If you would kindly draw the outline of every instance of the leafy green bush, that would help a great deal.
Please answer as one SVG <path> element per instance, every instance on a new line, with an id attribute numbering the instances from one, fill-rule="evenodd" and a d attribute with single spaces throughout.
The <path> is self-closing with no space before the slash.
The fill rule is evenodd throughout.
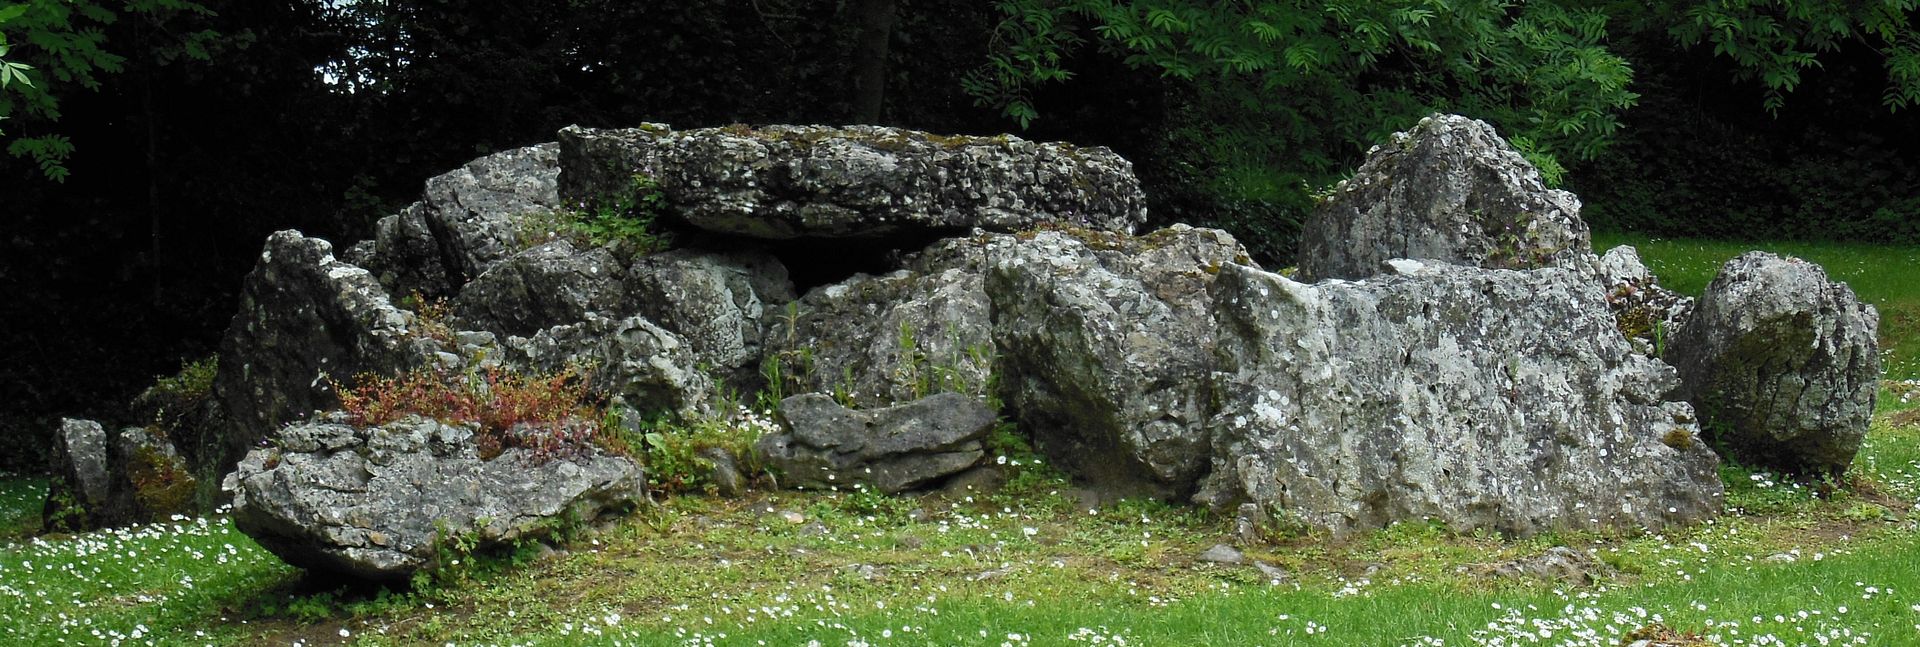
<path id="1" fill-rule="evenodd" d="M 637 434 L 623 438 L 626 444 L 643 448 L 641 452 L 650 488 L 661 493 L 712 492 L 718 488 L 712 477 L 715 464 L 702 453 L 717 448 L 735 458 L 742 476 L 750 476 L 764 471 L 752 449 L 761 436 L 780 431 L 770 410 L 756 411 L 742 405 L 729 414 L 675 423 L 664 415 L 632 425 L 615 423 L 618 428 L 633 428 Z"/>
<path id="2" fill-rule="evenodd" d="M 218 371 L 218 356 L 209 356 L 198 360 L 183 362 L 180 370 L 172 376 L 156 377 L 155 382 L 135 398 L 134 407 L 164 434 L 174 437 L 182 437 L 177 433 L 194 422 L 193 417 L 199 413 L 212 396 L 213 383 Z"/>
<path id="3" fill-rule="evenodd" d="M 668 205 L 656 179 L 648 174 L 633 174 L 625 191 L 595 202 L 586 208 L 530 216 L 523 220 L 522 240 L 530 246 L 563 237 L 578 246 L 614 246 L 624 252 L 641 255 L 665 250 L 672 245 L 672 236 L 660 228 Z"/>

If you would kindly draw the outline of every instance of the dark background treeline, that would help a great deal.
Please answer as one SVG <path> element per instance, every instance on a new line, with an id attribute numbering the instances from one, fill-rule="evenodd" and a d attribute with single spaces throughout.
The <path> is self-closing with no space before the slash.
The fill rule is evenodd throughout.
<path id="1" fill-rule="evenodd" d="M 1281 263 L 1303 203 L 1224 194 L 1204 179 L 1218 173 L 1166 136 L 1195 86 L 1128 66 L 1119 57 L 1085 48 L 1068 61 L 1074 80 L 1041 88 L 1034 101 L 1044 116 L 1026 130 L 962 91 L 962 76 L 986 62 L 1001 16 L 990 3 L 898 0 L 881 60 L 885 91 L 872 103 L 871 3 L 740 0 L 705 2 L 422 0 L 378 4 L 206 0 L 208 12 L 126 17 L 106 27 L 106 43 L 128 61 L 97 88 L 64 87 L 57 129 L 74 143 L 65 182 L 50 182 L 31 160 L 0 155 L 0 398 L 0 470 L 36 470 L 55 415 L 131 422 L 126 402 L 158 376 L 211 353 L 234 311 L 237 292 L 267 233 L 291 227 L 345 246 L 368 235 L 375 220 L 415 198 L 424 180 L 486 153 L 548 140 L 565 124 L 614 127 L 661 121 L 682 128 L 740 123 L 877 123 L 952 133 L 1018 132 L 1024 137 L 1111 146 L 1134 161 L 1149 191 L 1156 223 L 1223 224 L 1257 245 L 1265 263 Z M 1581 195 L 1594 226 L 1680 236 L 1920 241 L 1920 119 L 1880 105 L 1886 75 L 1880 55 L 1866 46 L 1829 53 L 1775 115 L 1762 109 L 1762 92 L 1706 47 L 1681 48 L 1656 34 L 1622 33 L 1612 46 L 1633 64 L 1639 100 L 1610 148 L 1591 160 L 1568 160 L 1567 186 Z M 172 34 L 215 31 L 204 60 L 176 55 Z M 1328 152 L 1342 169 L 1356 166 L 1364 149 L 1356 145 Z M 35 125 L 0 121 L 10 132 Z"/>

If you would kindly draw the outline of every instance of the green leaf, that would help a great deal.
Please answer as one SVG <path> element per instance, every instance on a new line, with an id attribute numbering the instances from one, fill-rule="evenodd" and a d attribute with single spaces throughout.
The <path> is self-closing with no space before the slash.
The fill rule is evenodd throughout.
<path id="1" fill-rule="evenodd" d="M 25 14 L 29 7 L 24 4 L 14 4 L 3 7 L 0 7 L 0 23 L 8 22 Z"/>

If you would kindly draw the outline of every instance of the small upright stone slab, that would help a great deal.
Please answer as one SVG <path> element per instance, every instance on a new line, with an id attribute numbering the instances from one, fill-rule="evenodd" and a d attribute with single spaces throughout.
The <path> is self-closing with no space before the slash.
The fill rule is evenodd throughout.
<path id="1" fill-rule="evenodd" d="M 1668 358 L 1679 371 L 1682 386 L 1676 395 L 1692 402 L 1701 415 L 1703 431 L 1742 462 L 1802 473 L 1840 474 L 1849 466 L 1870 424 L 1880 372 L 1877 338 L 1878 315 L 1872 306 L 1860 302 L 1848 285 L 1830 282 L 1820 266 L 1804 260 L 1751 251 L 1726 263 L 1697 303 L 1686 325 L 1671 342 Z"/>
<path id="2" fill-rule="evenodd" d="M 165 437 L 136 426 L 111 433 L 95 421 L 64 418 L 55 435 L 54 458 L 55 470 L 49 486 L 49 495 L 42 512 L 46 529 L 58 531 L 81 531 L 162 520 L 174 514 L 190 512 L 196 482 L 179 453 Z"/>

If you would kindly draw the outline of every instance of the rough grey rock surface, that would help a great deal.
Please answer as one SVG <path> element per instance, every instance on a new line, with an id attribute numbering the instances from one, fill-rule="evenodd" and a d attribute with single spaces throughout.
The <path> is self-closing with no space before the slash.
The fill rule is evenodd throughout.
<path id="1" fill-rule="evenodd" d="M 1680 330 L 1693 306 L 1695 300 L 1660 286 L 1655 275 L 1643 265 L 1634 247 L 1620 246 L 1610 250 L 1599 258 L 1596 268 L 1610 308 L 1623 334 L 1627 336 L 1635 351 L 1647 356 L 1658 357 L 1664 353 L 1668 342 Z"/>
<path id="2" fill-rule="evenodd" d="M 993 336 L 1001 396 L 1043 453 L 1090 485 L 1123 494 L 1181 498 L 1190 493 L 1210 462 L 1209 440 L 1203 432 L 1210 405 L 1207 383 L 1214 362 L 1210 352 L 1215 328 L 1207 290 L 1221 266 L 1249 261 L 1243 248 L 1225 231 L 1177 226 L 1139 237 L 1081 232 L 1046 231 L 1005 241 L 992 254 L 984 288 L 992 303 Z"/>
<path id="3" fill-rule="evenodd" d="M 1578 214 L 1581 205 L 1573 193 L 1545 188 L 1537 169 L 1486 123 L 1455 115 L 1438 114 L 1422 119 L 1414 129 L 1394 134 L 1386 144 L 1374 148 L 1352 178 L 1342 182 L 1311 214 L 1302 228 L 1298 275 L 1309 282 L 1329 278 L 1358 279 L 1381 273 L 1385 262 L 1395 258 L 1427 259 L 1493 268 L 1521 268 L 1583 266 L 1593 262 L 1589 230 Z"/>
<path id="4" fill-rule="evenodd" d="M 765 337 L 769 356 L 778 363 L 788 393 L 822 392 L 839 394 L 862 407 L 877 407 L 910 401 L 933 392 L 955 391 L 984 396 L 993 360 L 990 308 L 984 286 L 985 263 L 991 247 L 1013 240 L 1011 236 L 987 235 L 940 241 L 907 261 L 903 269 L 881 276 L 857 275 L 842 282 L 812 289 L 788 310 L 771 317 Z"/>
<path id="5" fill-rule="evenodd" d="M 1600 577 L 1612 571 L 1606 564 L 1586 553 L 1563 546 L 1556 546 L 1539 555 L 1495 564 L 1486 569 L 1489 575 L 1509 579 L 1532 579 L 1552 583 L 1563 583 L 1579 586 L 1591 585 Z"/>
<path id="6" fill-rule="evenodd" d="M 48 529 L 74 531 L 126 523 L 132 517 L 131 500 L 116 484 L 114 466 L 109 453 L 110 438 L 107 432 L 97 421 L 63 418 L 54 435 L 53 462 L 54 471 L 49 483 L 49 494 L 43 513 Z"/>
<path id="7" fill-rule="evenodd" d="M 1245 558 L 1243 552 L 1227 544 L 1216 544 L 1196 556 L 1199 561 L 1227 565 L 1239 565 L 1245 563 Z"/>
<path id="8" fill-rule="evenodd" d="M 676 250 L 637 259 L 628 273 L 627 288 L 642 315 L 686 340 L 696 353 L 716 374 L 730 378 L 736 387 L 753 387 L 764 351 L 763 331 L 796 297 L 785 266 L 771 255 L 751 252 L 722 253 L 694 250 Z"/>
<path id="9" fill-rule="evenodd" d="M 506 343 L 507 364 L 517 368 L 553 374 L 583 362 L 590 366 L 590 388 L 609 397 L 620 397 L 628 407 L 641 412 L 670 411 L 687 418 L 708 412 L 715 389 L 711 378 L 702 370 L 692 348 L 678 336 L 641 317 L 609 318 L 590 312 L 582 322 L 545 329 L 529 337 L 509 337 Z"/>
<path id="10" fill-rule="evenodd" d="M 451 296 L 460 286 L 528 245 L 521 238 L 529 233 L 525 221 L 530 215 L 551 213 L 561 208 L 557 188 L 559 146 L 553 142 L 482 156 L 453 171 L 427 180 L 422 200 L 379 222 L 371 245 L 356 248 L 349 260 L 372 271 L 388 289 L 400 294 L 418 291 L 429 297 Z"/>
<path id="11" fill-rule="evenodd" d="M 223 437 L 195 443 L 207 455 L 194 457 L 198 473 L 222 474 L 253 444 L 291 420 L 332 406 L 336 401 L 328 380 L 348 384 L 362 372 L 389 374 L 438 360 L 440 347 L 415 330 L 414 314 L 394 307 L 382 285 L 364 269 L 334 259 L 330 242 L 287 230 L 269 236 L 257 265 L 244 282 L 240 306 L 220 345 L 215 397 L 226 414 L 227 425 L 214 431 Z"/>
<path id="12" fill-rule="evenodd" d="M 1289 518 L 1342 533 L 1407 520 L 1432 519 L 1463 532 L 1483 529 L 1520 536 L 1561 529 L 1660 527 L 1705 519 L 1719 510 L 1721 490 L 1716 457 L 1700 440 L 1687 403 L 1661 401 L 1677 379 L 1669 366 L 1631 352 L 1607 308 L 1602 293 L 1585 272 L 1556 268 L 1517 272 L 1398 261 L 1393 275 L 1355 283 L 1335 281 L 1309 285 L 1237 264 L 1224 267 L 1212 287 L 1217 328 L 1215 389 L 1219 410 L 1211 422 L 1214 461 L 1196 500 L 1225 510 L 1249 500 Z"/>
<path id="13" fill-rule="evenodd" d="M 106 502 L 112 489 L 111 473 L 109 466 L 107 433 L 100 423 L 90 420 L 63 418 L 56 436 L 57 464 L 70 479 L 83 503 L 99 505 Z"/>
<path id="14" fill-rule="evenodd" d="M 629 459 L 594 451 L 584 456 L 535 462 L 524 448 L 511 448 L 491 460 L 480 459 L 472 429 L 413 417 L 380 426 L 357 428 L 335 418 L 291 425 L 276 433 L 273 446 L 250 451 L 222 485 L 234 498 L 232 517 L 237 528 L 292 565 L 373 580 L 404 580 L 417 571 L 434 565 L 437 544 L 454 536 L 470 537 L 479 549 L 542 536 L 557 522 L 592 519 L 604 512 L 629 507 L 645 499 L 642 469 Z"/>
<path id="15" fill-rule="evenodd" d="M 430 298 L 442 298 L 451 294 L 457 289 L 459 279 L 448 272 L 448 265 L 427 219 L 425 203 L 415 202 L 395 214 L 384 217 L 376 223 L 373 237 L 355 244 L 341 258 L 347 262 L 368 269 L 388 291 L 403 294 L 415 292 Z"/>
<path id="16" fill-rule="evenodd" d="M 1727 262 L 1696 304 L 1690 319 L 1672 341 L 1666 357 L 1679 369 L 1682 385 L 1676 395 L 1695 404 L 1710 438 L 1743 462 L 1805 473 L 1841 473 L 1850 465 L 1869 426 L 1881 370 L 1877 346 L 1878 314 L 1872 306 L 1860 302 L 1848 286 L 1830 281 L 1822 268 L 1804 260 L 1751 251 Z"/>
<path id="17" fill-rule="evenodd" d="M 747 486 L 747 479 L 739 467 L 739 462 L 731 451 L 721 447 L 709 447 L 698 452 L 699 456 L 710 464 L 709 479 L 713 484 L 717 495 L 730 498 L 739 497 L 745 493 Z"/>
<path id="18" fill-rule="evenodd" d="M 604 248 L 579 250 L 566 240 L 554 240 L 504 258 L 460 289 L 450 304 L 461 328 L 489 331 L 501 336 L 530 336 L 546 328 L 583 321 L 589 312 L 608 314 L 632 311 L 623 282 L 626 273 L 623 264 Z"/>
<path id="19" fill-rule="evenodd" d="M 768 239 L 808 237 L 868 238 L 908 232 L 965 232 L 975 228 L 1008 231 L 1050 221 L 1124 233 L 1145 221 L 1145 199 L 1129 162 L 1106 149 L 1031 142 L 1014 137 L 943 136 L 896 128 L 799 126 L 729 127 L 674 131 L 658 124 L 623 130 L 563 129 L 560 134 L 561 195 L 570 202 L 599 200 L 623 190 L 637 172 L 653 176 L 676 216 L 695 227 L 717 233 Z"/>
<path id="20" fill-rule="evenodd" d="M 943 393 L 882 409 L 856 410 L 845 408 L 828 396 L 816 393 L 791 396 L 781 403 L 782 433 L 763 436 L 755 449 L 779 472 L 784 486 L 817 488 L 850 487 L 860 483 L 886 493 L 906 491 L 967 470 L 985 458 L 983 440 L 996 418 L 994 412 L 973 398 L 955 393 Z"/>

